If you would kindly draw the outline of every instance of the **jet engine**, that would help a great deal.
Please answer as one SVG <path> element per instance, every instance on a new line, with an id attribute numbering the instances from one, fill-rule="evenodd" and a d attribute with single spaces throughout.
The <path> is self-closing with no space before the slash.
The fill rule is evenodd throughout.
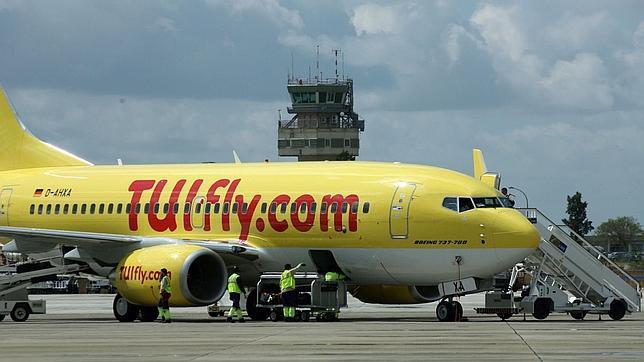
<path id="1" fill-rule="evenodd" d="M 172 291 L 170 301 L 171 306 L 199 306 L 212 304 L 220 299 L 225 292 L 227 284 L 227 273 L 225 264 L 219 255 L 208 249 L 198 246 L 182 244 L 160 245 L 135 250 L 120 261 L 111 278 L 120 295 L 133 304 L 143 306 L 156 306 L 159 300 L 159 276 L 161 268 L 166 268 L 170 277 Z"/>
<path id="2" fill-rule="evenodd" d="M 350 292 L 354 297 L 365 303 L 384 304 L 411 304 L 428 303 L 440 299 L 440 295 L 437 286 L 431 286 L 395 285 L 359 285 L 352 288 Z"/>

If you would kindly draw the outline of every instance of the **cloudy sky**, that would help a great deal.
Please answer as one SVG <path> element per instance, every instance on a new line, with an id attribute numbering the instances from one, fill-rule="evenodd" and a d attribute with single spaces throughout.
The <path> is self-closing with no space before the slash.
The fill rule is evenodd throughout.
<path id="1" fill-rule="evenodd" d="M 503 173 L 503 184 L 517 186 L 528 193 L 531 206 L 539 207 L 556 220 L 564 217 L 566 196 L 580 190 L 589 204 L 589 217 L 597 225 L 608 218 L 626 215 L 644 221 L 644 1 L 544 1 L 522 2 L 432 1 L 279 1 L 275 0 L 197 1 L 40 1 L 0 0 L 0 78 L 27 127 L 37 136 L 96 163 L 114 163 L 118 157 L 129 163 L 232 161 L 231 150 L 235 148 L 244 161 L 278 160 L 276 145 L 278 110 L 289 105 L 285 85 L 292 57 L 296 74 L 305 75 L 315 62 L 315 47 L 319 44 L 321 70 L 330 76 L 333 71 L 331 48 L 344 50 L 345 72 L 355 80 L 356 109 L 366 121 L 360 159 L 431 164 L 471 173 L 471 148 L 483 148 L 489 169 Z"/>

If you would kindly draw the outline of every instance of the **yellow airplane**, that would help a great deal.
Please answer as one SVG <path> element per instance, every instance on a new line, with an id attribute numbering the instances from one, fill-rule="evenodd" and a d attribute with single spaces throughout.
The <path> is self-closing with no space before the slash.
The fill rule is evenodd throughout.
<path id="1" fill-rule="evenodd" d="M 462 315 L 462 307 L 451 297 L 490 289 L 492 276 L 513 266 L 537 249 L 540 235 L 524 216 L 511 208 L 498 190 L 499 175 L 487 172 L 481 153 L 474 149 L 474 177 L 441 168 L 396 163 L 358 162 L 257 163 L 164 165 L 95 165 L 40 140 L 28 132 L 15 113 L 4 91 L 0 91 L 0 236 L 4 238 L 4 251 L 36 254 L 66 245 L 65 259 L 85 264 L 93 274 L 111 278 L 118 290 L 113 310 L 119 321 L 154 320 L 157 316 L 159 270 L 164 267 L 171 273 L 172 306 L 202 306 L 217 302 L 225 293 L 228 267 L 238 265 L 248 287 L 252 287 L 263 271 L 281 271 L 284 264 L 305 262 L 304 271 L 339 271 L 347 277 L 353 295 L 364 302 L 388 304 L 423 303 L 442 300 L 436 310 L 439 320 L 456 320 Z M 267 311 L 255 307 L 254 289 L 248 297 L 247 311 L 253 319 L 267 319 Z"/>

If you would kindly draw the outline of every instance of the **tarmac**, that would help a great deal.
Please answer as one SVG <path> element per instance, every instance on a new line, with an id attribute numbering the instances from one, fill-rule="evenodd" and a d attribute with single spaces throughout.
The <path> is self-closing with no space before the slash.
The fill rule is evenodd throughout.
<path id="1" fill-rule="evenodd" d="M 584 321 L 577 321 L 564 314 L 554 314 L 544 320 L 515 316 L 508 321 L 501 321 L 497 316 L 477 315 L 472 308 L 483 305 L 483 295 L 479 294 L 461 298 L 467 321 L 452 323 L 437 322 L 434 311 L 436 304 L 405 306 L 384 306 L 368 305 L 350 298 L 349 308 L 343 311 L 339 322 L 304 322 L 290 323 L 265 321 L 227 324 L 225 318 L 209 318 L 205 308 L 173 308 L 173 323 L 118 323 L 112 315 L 112 295 L 48 295 L 31 297 L 47 299 L 48 315 L 32 315 L 27 322 L 14 322 L 8 317 L 1 322 L 0 361 L 270 361 L 402 361 L 425 360 L 547 360 L 570 359 L 644 360 L 644 314 L 638 313 L 627 315 L 622 321 L 612 321 L 606 315 L 599 321 L 597 315 L 588 315 Z"/>

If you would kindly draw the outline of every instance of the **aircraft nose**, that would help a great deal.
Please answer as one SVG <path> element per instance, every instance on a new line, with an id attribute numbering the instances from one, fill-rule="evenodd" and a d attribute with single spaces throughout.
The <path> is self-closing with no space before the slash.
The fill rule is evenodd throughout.
<path id="1" fill-rule="evenodd" d="M 508 209 L 501 211 L 496 224 L 498 230 L 494 234 L 494 240 L 497 251 L 497 255 L 500 260 L 518 262 L 532 253 L 539 245 L 540 239 L 540 235 L 537 230 L 525 217 L 515 210 Z"/>

